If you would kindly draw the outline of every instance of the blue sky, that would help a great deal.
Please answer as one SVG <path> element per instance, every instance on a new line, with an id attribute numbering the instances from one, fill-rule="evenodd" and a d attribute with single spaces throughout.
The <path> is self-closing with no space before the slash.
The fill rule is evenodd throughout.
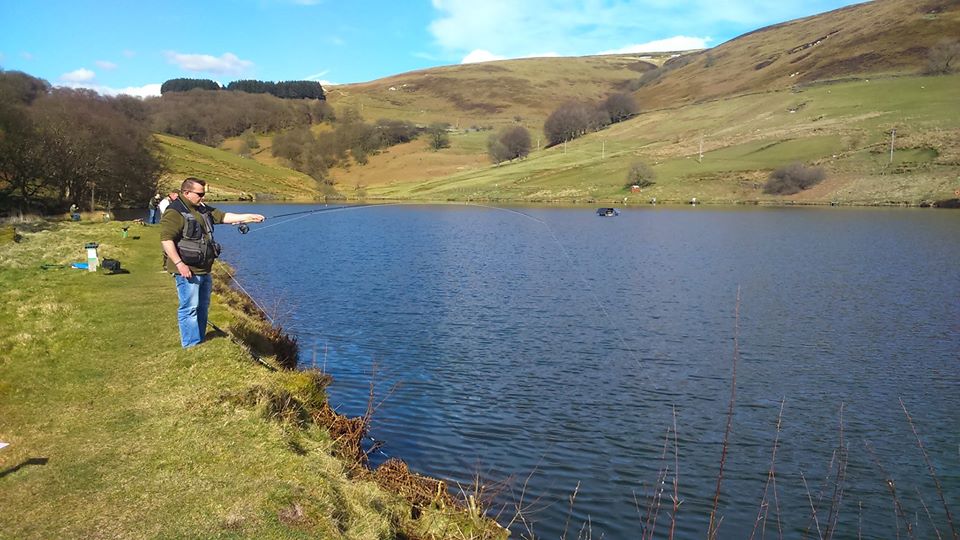
<path id="1" fill-rule="evenodd" d="M 0 0 L 0 68 L 27 72 L 57 85 L 90 87 L 103 93 L 158 94 L 161 82 L 176 77 L 209 78 L 225 84 L 236 79 L 289 80 L 311 79 L 327 83 L 363 82 L 416 69 L 473 61 L 534 56 L 573 56 L 608 53 L 671 50 L 710 47 L 757 28 L 858 3 L 850 0 L 451 0 L 166 0 L 162 2 L 106 0 Z"/>

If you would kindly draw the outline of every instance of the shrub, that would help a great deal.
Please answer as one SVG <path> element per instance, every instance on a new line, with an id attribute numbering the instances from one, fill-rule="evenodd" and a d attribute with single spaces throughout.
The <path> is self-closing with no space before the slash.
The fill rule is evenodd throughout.
<path id="1" fill-rule="evenodd" d="M 768 180 L 764 186 L 763 192 L 767 194 L 784 195 L 794 194 L 810 188 L 819 183 L 827 176 L 824 169 L 820 167 L 807 166 L 801 163 L 793 163 L 775 170 L 771 173 Z"/>
<path id="2" fill-rule="evenodd" d="M 627 187 L 629 188 L 635 185 L 641 187 L 646 187 L 654 184 L 655 174 L 649 166 L 642 162 L 637 161 L 632 164 L 627 175 Z"/>

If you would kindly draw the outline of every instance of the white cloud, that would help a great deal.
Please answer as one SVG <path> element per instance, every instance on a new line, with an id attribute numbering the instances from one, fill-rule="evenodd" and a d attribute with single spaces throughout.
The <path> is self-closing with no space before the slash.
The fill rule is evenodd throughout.
<path id="1" fill-rule="evenodd" d="M 102 95 L 115 96 L 123 94 L 140 98 L 160 96 L 161 83 L 157 83 L 149 84 L 138 87 L 125 87 L 119 89 L 101 85 L 72 82 L 55 85 L 57 86 L 77 89 L 82 88 L 92 90 Z"/>
<path id="2" fill-rule="evenodd" d="M 254 65 L 252 61 L 242 60 L 232 53 L 226 53 L 219 57 L 202 54 L 183 54 L 172 51 L 166 53 L 169 62 L 174 64 L 187 71 L 205 72 L 228 75 L 239 75 L 248 71 Z"/>
<path id="3" fill-rule="evenodd" d="M 780 0 L 772 4 L 765 0 L 626 0 L 483 0 L 431 0 L 436 15 L 428 28 L 435 42 L 447 57 L 462 57 L 478 50 L 488 51 L 493 56 L 514 58 L 532 56 L 536 50 L 553 50 L 562 55 L 586 55 L 615 48 L 623 44 L 654 44 L 656 48 L 682 49 L 703 48 L 711 38 L 688 36 L 718 36 L 722 40 L 762 26 L 812 14 L 837 7 L 838 2 L 849 4 L 860 0 Z M 634 50 L 631 45 L 622 50 Z"/>
<path id="4" fill-rule="evenodd" d="M 107 70 L 112 70 L 118 67 L 115 63 L 109 61 L 99 60 L 94 63 L 102 69 Z"/>
<path id="5" fill-rule="evenodd" d="M 484 49 L 475 49 L 468 54 L 461 60 L 461 64 L 475 63 L 499 60 L 506 59 L 502 56 L 496 55 Z"/>
<path id="6" fill-rule="evenodd" d="M 315 74 L 304 77 L 303 76 L 303 80 L 315 81 L 320 83 L 322 87 L 327 88 L 325 87 L 336 85 L 341 83 L 334 82 L 321 78 L 325 75 L 331 71 L 328 69 Z"/>
<path id="7" fill-rule="evenodd" d="M 82 68 L 66 73 L 60 76 L 60 80 L 70 83 L 80 83 L 92 81 L 96 76 L 95 72 L 84 68 Z"/>
<path id="8" fill-rule="evenodd" d="M 681 51 L 707 48 L 711 38 L 707 37 L 701 38 L 697 37 L 679 36 L 638 44 L 630 45 L 616 49 L 602 51 L 596 54 L 606 55 L 607 54 L 623 54 L 653 52 Z"/>

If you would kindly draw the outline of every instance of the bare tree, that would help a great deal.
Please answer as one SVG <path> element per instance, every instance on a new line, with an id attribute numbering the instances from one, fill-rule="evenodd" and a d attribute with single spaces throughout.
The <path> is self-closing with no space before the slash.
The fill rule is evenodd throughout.
<path id="1" fill-rule="evenodd" d="M 597 123 L 596 110 L 592 107 L 586 104 L 574 102 L 566 102 L 553 111 L 545 122 L 544 127 L 545 134 L 549 142 L 554 145 L 572 140 L 588 132 Z"/>
<path id="2" fill-rule="evenodd" d="M 623 121 L 637 114 L 638 108 L 636 101 L 631 93 L 616 93 L 609 96 L 602 102 L 601 107 L 609 116 L 610 121 L 614 123 Z"/>
<path id="3" fill-rule="evenodd" d="M 949 74 L 957 70 L 960 65 L 960 41 L 947 39 L 943 39 L 929 50 L 925 73 L 930 74 Z"/>

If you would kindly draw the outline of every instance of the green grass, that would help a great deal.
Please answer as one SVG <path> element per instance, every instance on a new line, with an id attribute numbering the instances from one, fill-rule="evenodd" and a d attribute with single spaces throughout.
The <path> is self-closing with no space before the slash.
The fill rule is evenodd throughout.
<path id="1" fill-rule="evenodd" d="M 796 199 L 762 194 L 761 186 L 771 171 L 796 160 L 825 167 L 829 182 L 799 196 L 812 203 L 846 202 L 854 204 L 915 203 L 950 198 L 960 185 L 960 156 L 955 137 L 960 136 L 960 76 L 884 78 L 815 86 L 798 91 L 769 92 L 644 113 L 633 119 L 563 145 L 533 152 L 526 160 L 468 170 L 452 176 L 411 183 L 370 187 L 370 195 L 395 198 L 551 201 L 621 200 L 625 196 L 638 203 L 654 196 L 663 201 L 686 201 L 695 196 L 706 202 L 753 201 L 775 203 Z M 626 192 L 626 172 L 637 159 L 651 165 L 658 176 L 654 185 L 639 196 Z M 481 134 L 471 133 L 452 137 L 454 147 L 481 150 Z M 889 163 L 889 142 L 891 129 L 897 131 L 894 161 Z M 702 161 L 698 160 L 701 137 L 704 150 Z"/>
<path id="2" fill-rule="evenodd" d="M 244 195 L 265 199 L 313 200 L 318 194 L 315 181 L 305 174 L 286 168 L 262 163 L 230 152 L 209 147 L 167 135 L 156 135 L 167 157 L 167 163 L 171 173 L 163 182 L 171 187 L 177 187 L 184 177 L 195 176 L 210 182 L 214 199 L 221 198 L 235 199 Z"/>
<path id="3" fill-rule="evenodd" d="M 320 424 L 279 418 L 265 396 L 286 394 L 307 405 L 323 398 L 322 388 L 310 382 L 311 374 L 291 371 L 272 372 L 253 362 L 244 348 L 224 337 L 216 337 L 191 350 L 180 349 L 176 318 L 176 294 L 171 277 L 160 271 L 158 227 L 133 226 L 127 239 L 121 238 L 121 223 L 35 223 L 17 226 L 22 242 L 0 244 L 0 351 L 0 440 L 13 444 L 0 452 L 0 531 L 8 538 L 320 538 L 353 539 L 395 538 L 400 531 L 423 538 L 480 535 L 490 525 L 456 512 L 427 509 L 422 519 L 410 520 L 410 503 L 383 489 L 336 454 L 338 447 Z M 64 265 L 85 259 L 85 242 L 100 242 L 100 256 L 119 259 L 129 273 L 113 275 L 40 265 Z M 215 294 L 210 320 L 225 329 L 243 317 Z M 442 531 L 432 537 L 424 530 Z"/>

